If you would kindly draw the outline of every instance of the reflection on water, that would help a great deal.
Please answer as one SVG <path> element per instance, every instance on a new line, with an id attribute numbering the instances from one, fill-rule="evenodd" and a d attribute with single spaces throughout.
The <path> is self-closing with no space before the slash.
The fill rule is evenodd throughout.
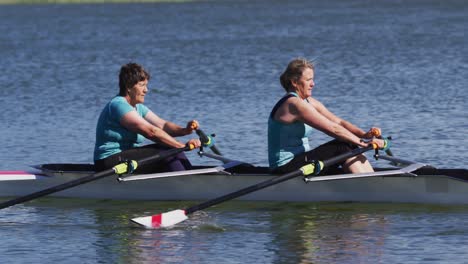
<path id="1" fill-rule="evenodd" d="M 324 205 L 316 204 L 302 209 L 298 206 L 293 206 L 300 214 L 294 213 L 290 210 L 291 215 L 284 214 L 273 215 L 272 222 L 272 230 L 275 230 L 276 238 L 273 240 L 278 242 L 278 254 L 276 258 L 276 263 L 359 263 L 363 260 L 370 259 L 377 262 L 381 259 L 381 252 L 387 230 L 384 215 L 376 213 L 366 213 L 347 211 L 342 211 L 333 205 Z M 328 211 L 328 213 L 323 212 L 322 210 Z"/>
<path id="2" fill-rule="evenodd" d="M 403 204 L 309 203 L 266 203 L 230 202 L 194 214 L 187 220 L 171 228 L 150 230 L 140 228 L 128 221 L 133 217 L 163 212 L 195 204 L 192 202 L 141 202 L 137 204 L 127 201 L 83 200 L 69 199 L 42 199 L 23 206 L 13 207 L 0 212 L 0 235 L 4 242 L 0 247 L 3 258 L 10 259 L 19 257 L 23 260 L 34 262 L 34 256 L 40 255 L 51 261 L 70 256 L 71 263 L 246 263 L 254 262 L 265 263 L 387 263 L 394 260 L 406 262 L 410 254 L 412 260 L 424 259 L 429 251 L 435 260 L 445 260 L 444 253 L 447 249 L 456 254 L 468 249 L 463 242 L 468 232 L 468 207 L 464 206 L 438 206 Z M 463 263 L 463 254 L 451 258 L 454 263 Z M 23 255 L 32 248 L 34 253 L 31 257 Z"/>

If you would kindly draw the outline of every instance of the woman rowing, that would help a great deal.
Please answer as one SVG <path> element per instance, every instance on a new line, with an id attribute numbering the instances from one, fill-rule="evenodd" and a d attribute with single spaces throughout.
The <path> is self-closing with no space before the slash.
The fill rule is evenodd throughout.
<path id="1" fill-rule="evenodd" d="M 197 148 L 201 146 L 200 139 L 191 139 L 184 143 L 177 141 L 175 137 L 184 136 L 192 133 L 198 126 L 198 121 L 190 120 L 184 128 L 158 116 L 142 103 L 148 90 L 147 86 L 151 76 L 142 66 L 135 63 L 129 63 L 122 66 L 119 75 L 119 94 L 110 101 L 101 112 L 96 129 L 96 139 L 94 153 L 94 162 L 97 171 L 108 169 L 121 162 L 129 159 L 136 160 L 151 156 L 171 148 L 182 148 L 189 144 Z M 136 172 L 143 173 L 166 171 L 176 171 L 190 169 L 191 165 L 183 152 L 158 163 L 137 168 Z M 144 146 L 140 146 L 145 137 L 157 143 Z"/>
<path id="2" fill-rule="evenodd" d="M 298 58 L 290 62 L 280 78 L 281 84 L 286 91 L 286 95 L 277 102 L 270 115 L 268 123 L 268 147 L 270 168 L 276 173 L 286 173 L 294 170 L 314 160 L 325 160 L 349 151 L 358 147 L 364 147 L 371 143 L 375 143 L 382 149 L 386 141 L 373 138 L 376 128 L 371 128 L 368 133 L 349 122 L 338 117 L 330 111 L 319 101 L 311 96 L 314 85 L 314 65 L 306 59 Z M 360 155 L 349 159 L 340 164 L 345 171 L 353 173 L 372 172 L 373 168 L 364 155 Z M 314 128 L 336 139 L 311 150 L 309 145 L 308 138 Z M 363 142 L 362 138 L 371 140 L 371 142 Z"/>

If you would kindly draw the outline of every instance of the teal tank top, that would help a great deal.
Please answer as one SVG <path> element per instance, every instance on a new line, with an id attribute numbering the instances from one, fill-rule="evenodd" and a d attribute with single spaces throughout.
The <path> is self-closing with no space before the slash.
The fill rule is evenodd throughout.
<path id="1" fill-rule="evenodd" d="M 135 108 L 127 102 L 125 98 L 121 96 L 115 96 L 104 108 L 99 117 L 96 129 L 96 139 L 94 153 L 94 160 L 98 160 L 106 158 L 112 155 L 140 145 L 144 140 L 144 136 L 128 130 L 120 124 L 121 118 L 127 113 L 135 109 L 139 115 L 144 118 L 149 111 L 149 110 L 144 104 L 137 104 Z"/>
<path id="2" fill-rule="evenodd" d="M 269 165 L 271 170 L 284 165 L 291 161 L 296 155 L 309 151 L 310 147 L 308 137 L 312 133 L 313 128 L 306 124 L 298 121 L 290 124 L 283 123 L 279 121 L 274 120 L 274 116 L 278 108 L 283 104 L 285 100 L 293 96 L 300 97 L 295 93 L 289 93 L 277 102 L 271 113 L 268 120 L 268 143 Z"/>

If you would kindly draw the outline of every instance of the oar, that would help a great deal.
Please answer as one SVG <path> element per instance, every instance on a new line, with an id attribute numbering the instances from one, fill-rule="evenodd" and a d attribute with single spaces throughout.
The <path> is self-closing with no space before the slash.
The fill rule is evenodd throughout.
<path id="1" fill-rule="evenodd" d="M 137 161 L 133 160 L 126 162 L 121 163 L 109 169 L 87 176 L 74 180 L 52 187 L 24 196 L 20 197 L 4 202 L 0 204 L 0 209 L 2 209 L 38 198 L 57 192 L 77 186 L 86 183 L 100 179 L 117 174 L 122 174 L 131 172 L 139 166 L 159 161 L 166 158 L 173 156 L 184 151 L 190 150 L 194 148 L 192 145 L 181 148 L 177 148 L 171 149 Z"/>
<path id="2" fill-rule="evenodd" d="M 378 145 L 374 144 L 364 148 L 359 148 L 330 159 L 323 161 L 317 161 L 306 165 L 297 170 L 259 183 L 245 188 L 219 197 L 197 205 L 184 209 L 185 210 L 179 209 L 164 213 L 151 216 L 133 218 L 131 221 L 147 228 L 153 228 L 168 227 L 176 224 L 188 219 L 188 215 L 212 206 L 265 188 L 285 181 L 300 176 L 305 176 L 313 174 L 318 174 L 322 168 L 336 164 L 372 149 L 376 149 Z"/>
<path id="3" fill-rule="evenodd" d="M 385 146 L 384 150 L 387 155 L 391 157 L 393 157 L 393 154 L 390 148 L 390 145 L 386 145 L 390 143 L 392 139 L 391 137 L 388 137 L 385 139 L 382 137 L 380 129 L 377 129 L 375 128 L 371 130 L 373 135 L 377 138 L 380 139 L 384 139 L 385 141 L 386 146 Z M 393 166 L 395 166 L 400 167 L 402 163 L 399 163 L 395 161 L 393 161 L 389 163 Z M 378 159 L 378 156 L 377 157 Z"/>
<path id="4" fill-rule="evenodd" d="M 383 139 L 385 140 L 382 135 L 380 129 L 374 128 L 371 130 L 372 135 L 379 139 Z M 386 148 L 385 151 L 385 153 L 389 156 L 393 156 L 393 154 L 390 148 Z M 390 144 L 391 137 L 388 137 L 386 143 L 386 144 Z"/>
<path id="5" fill-rule="evenodd" d="M 196 129 L 196 132 L 200 139 L 201 143 L 205 146 L 209 146 L 212 151 L 216 154 L 221 156 L 222 155 L 221 153 L 214 144 L 214 141 L 213 136 L 208 136 L 200 129 Z"/>

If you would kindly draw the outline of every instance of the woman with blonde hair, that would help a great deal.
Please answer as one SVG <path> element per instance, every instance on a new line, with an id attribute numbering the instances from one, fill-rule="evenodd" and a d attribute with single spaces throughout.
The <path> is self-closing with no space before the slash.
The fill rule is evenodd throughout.
<path id="1" fill-rule="evenodd" d="M 276 104 L 270 114 L 268 122 L 268 148 L 270 169 L 277 173 L 287 173 L 315 160 L 325 160 L 349 151 L 358 147 L 365 147 L 372 143 L 376 143 L 382 149 L 386 142 L 381 139 L 375 139 L 373 133 L 377 128 L 372 128 L 366 132 L 350 122 L 338 117 L 330 111 L 318 100 L 312 96 L 314 85 L 314 64 L 303 58 L 298 58 L 291 61 L 280 77 L 280 82 L 287 93 Z M 373 171 L 372 166 L 364 155 L 358 155 L 347 160 L 340 164 L 346 172 L 356 173 Z M 314 129 L 323 132 L 335 139 L 311 150 L 308 137 L 312 134 Z M 369 139 L 371 142 L 365 141 L 361 139 Z"/>

